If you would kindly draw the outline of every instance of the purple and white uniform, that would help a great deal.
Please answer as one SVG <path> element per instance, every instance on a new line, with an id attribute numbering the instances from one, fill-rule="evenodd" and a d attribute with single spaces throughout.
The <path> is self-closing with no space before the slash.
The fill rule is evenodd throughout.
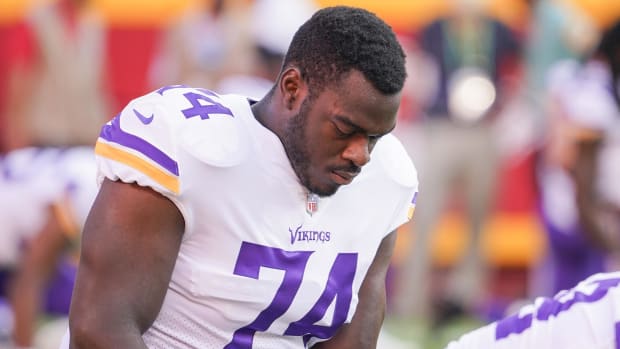
<path id="1" fill-rule="evenodd" d="M 0 188 L 0 220 L 2 224 L 0 231 L 0 265 L 4 267 L 14 267 L 19 259 L 20 247 L 24 240 L 29 238 L 41 228 L 47 218 L 47 208 L 58 196 L 61 189 L 53 175 L 54 169 L 54 163 L 63 155 L 58 148 L 37 148 L 33 147 L 15 150 L 7 154 L 1 161 Z"/>
<path id="2" fill-rule="evenodd" d="M 59 262 L 54 274 L 47 284 L 43 304 L 43 312 L 47 315 L 65 317 L 68 313 L 77 267 L 77 255 L 81 229 L 97 192 L 95 155 L 92 147 L 78 146 L 65 148 L 51 147 L 31 147 L 14 150 L 7 154 L 0 163 L 0 221 L 2 225 L 0 229 L 0 298 L 4 297 L 12 270 L 16 268 L 24 246 L 27 242 L 40 232 L 51 214 L 55 214 L 73 247 L 69 254 Z"/>
<path id="3" fill-rule="evenodd" d="M 39 231 L 47 219 L 50 205 L 62 204 L 70 224 L 80 231 L 97 191 L 95 158 L 92 148 L 84 146 L 67 148 L 47 147 L 31 147 L 14 150 L 6 155 L 0 162 L 0 221 L 2 225 L 0 237 L 0 266 L 13 266 L 17 261 L 21 244 Z"/>
<path id="4" fill-rule="evenodd" d="M 449 344 L 446 349 L 524 349 L 528 348 L 563 349 L 620 349 L 620 272 L 596 274 L 579 283 L 575 288 L 560 292 L 552 298 L 538 298 L 534 303 L 523 308 L 515 314 L 504 319 L 466 334 L 456 341 Z"/>
<path id="5" fill-rule="evenodd" d="M 372 160 L 351 184 L 343 187 L 333 196 L 309 203 L 307 190 L 299 183 L 279 138 L 254 118 L 247 98 L 236 95 L 219 95 L 204 89 L 169 86 L 134 100 L 121 113 L 104 127 L 96 147 L 100 178 L 133 182 L 153 189 L 173 201 L 185 218 L 185 232 L 167 293 L 158 317 L 143 338 L 149 348 L 303 348 L 331 337 L 343 323 L 350 322 L 358 302 L 358 291 L 380 243 L 385 236 L 409 219 L 412 198 L 417 190 L 417 175 L 413 164 L 396 137 L 387 135 L 378 142 L 372 154 Z M 316 204 L 316 211 L 310 214 L 307 207 Z"/>
<path id="6" fill-rule="evenodd" d="M 589 241 L 579 218 L 574 180 L 566 167 L 567 157 L 569 162 L 574 158 L 578 141 L 583 138 L 582 134 L 600 133 L 604 141 L 602 152 L 597 165 L 599 167 L 595 185 L 596 193 L 602 200 L 620 202 L 617 192 L 618 160 L 612 158 L 618 155 L 618 140 L 613 141 L 613 131 L 618 129 L 620 113 L 611 88 L 613 79 L 608 67 L 600 62 L 592 61 L 583 64 L 568 60 L 556 63 L 549 75 L 549 88 L 557 110 L 552 116 L 558 119 L 550 127 L 548 147 L 545 151 L 545 161 L 538 169 L 538 176 L 540 192 L 540 213 L 549 241 L 548 255 L 545 259 L 538 278 L 551 285 L 551 289 L 537 291 L 549 297 L 561 290 L 571 288 L 588 276 L 600 272 L 608 271 L 605 266 L 607 257 L 603 251 Z"/>

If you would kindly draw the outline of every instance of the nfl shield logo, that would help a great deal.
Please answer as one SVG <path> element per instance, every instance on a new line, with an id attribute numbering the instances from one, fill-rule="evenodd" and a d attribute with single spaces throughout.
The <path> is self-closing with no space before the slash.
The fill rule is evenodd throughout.
<path id="1" fill-rule="evenodd" d="M 318 210 L 319 196 L 313 193 L 309 193 L 307 197 L 307 201 L 306 208 L 307 212 L 311 215 L 317 211 Z"/>

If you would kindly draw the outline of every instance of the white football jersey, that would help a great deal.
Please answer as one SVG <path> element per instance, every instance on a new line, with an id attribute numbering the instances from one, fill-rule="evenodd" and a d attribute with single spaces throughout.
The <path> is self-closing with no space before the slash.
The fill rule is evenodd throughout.
<path id="1" fill-rule="evenodd" d="M 67 148 L 47 147 L 31 147 L 18 149 L 10 152 L 0 161 L 0 222 L 3 223 L 0 236 L 0 265 L 12 265 L 16 263 L 23 240 L 30 238 L 40 230 L 48 217 L 50 204 L 63 207 L 65 226 L 75 227 L 68 233 L 77 234 L 82 227 L 97 191 L 95 155 L 92 148 L 84 146 Z"/>
<path id="2" fill-rule="evenodd" d="M 294 172 L 279 138 L 254 118 L 247 98 L 236 95 L 219 95 L 207 90 L 170 85 L 133 101 L 121 113 L 104 127 L 96 147 L 100 177 L 147 186 L 164 195 L 174 202 L 185 219 L 185 232 L 168 291 L 158 317 L 143 338 L 149 348 L 303 348 L 331 337 L 342 323 L 350 322 L 358 302 L 358 290 L 383 238 L 410 218 L 418 185 L 416 170 L 401 144 L 392 135 L 386 135 L 376 145 L 370 162 L 351 184 L 340 188 L 335 195 L 312 202 Z"/>
<path id="3" fill-rule="evenodd" d="M 620 272 L 596 274 L 581 282 L 573 289 L 560 292 L 552 298 L 538 298 L 534 303 L 523 308 L 515 314 L 504 319 L 466 334 L 448 345 L 446 349 L 526 349 L 530 348 L 563 349 L 620 349 Z"/>
<path id="4" fill-rule="evenodd" d="M 0 267 L 14 267 L 19 260 L 20 247 L 25 239 L 29 238 L 41 228 L 47 218 L 45 207 L 52 199 L 56 190 L 55 186 L 41 185 L 48 176 L 40 174 L 48 173 L 52 163 L 58 157 L 58 153 L 55 149 L 23 148 L 8 153 L 0 163 L 2 170 L 0 177 L 0 221 L 3 225 L 0 229 Z"/>

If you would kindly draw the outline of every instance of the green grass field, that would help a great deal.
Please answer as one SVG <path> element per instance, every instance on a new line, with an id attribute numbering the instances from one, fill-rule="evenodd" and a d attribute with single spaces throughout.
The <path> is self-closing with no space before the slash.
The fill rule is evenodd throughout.
<path id="1" fill-rule="evenodd" d="M 441 327 L 435 329 L 431 329 L 430 324 L 424 321 L 418 320 L 404 320 L 387 317 L 384 324 L 384 329 L 388 334 L 397 339 L 411 349 L 443 349 L 450 341 L 471 330 L 478 328 L 484 324 L 478 320 L 466 317 L 457 318 Z M 379 349 L 393 349 L 388 347 Z"/>

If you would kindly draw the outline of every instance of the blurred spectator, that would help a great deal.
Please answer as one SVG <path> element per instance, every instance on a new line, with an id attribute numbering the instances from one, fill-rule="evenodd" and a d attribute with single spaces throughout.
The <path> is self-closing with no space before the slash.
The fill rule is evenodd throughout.
<path id="1" fill-rule="evenodd" d="M 558 60 L 581 57 L 594 47 L 599 38 L 599 31 L 591 18 L 569 1 L 563 0 L 530 0 L 531 5 L 531 16 L 527 38 L 526 52 L 527 68 L 527 94 L 539 117 L 547 100 L 546 83 L 549 69 Z"/>
<path id="2" fill-rule="evenodd" d="M 42 178 L 50 178 L 45 176 L 46 170 L 55 159 L 55 152 L 38 152 L 31 148 L 32 151 L 26 149 L 13 151 L 0 158 L 0 220 L 3 224 L 0 229 L 0 347 L 3 348 L 9 345 L 12 334 L 14 319 L 8 300 L 9 288 L 19 260 L 22 241 L 29 238 L 43 225 L 46 218 L 44 204 L 48 202 L 51 196 L 50 183 Z"/>
<path id="3" fill-rule="evenodd" d="M 16 23 L 12 21 L 0 22 L 0 154 L 4 154 L 7 150 L 8 146 L 6 136 L 7 138 L 7 117 L 6 112 L 8 80 L 10 68 L 10 63 L 12 56 L 9 43 L 13 40 Z"/>
<path id="4" fill-rule="evenodd" d="M 149 71 L 153 61 L 161 28 L 157 25 L 128 26 L 116 24 L 109 24 L 106 29 L 106 50 L 104 69 L 106 73 L 104 80 L 104 85 L 109 97 L 111 114 L 106 115 L 108 120 L 123 109 L 121 108 L 137 95 L 144 94 L 150 90 Z"/>
<path id="5" fill-rule="evenodd" d="M 5 111 L 7 118 L 7 129 L 5 134 L 10 150 L 29 145 L 56 145 L 93 144 L 107 114 L 106 99 L 101 87 L 101 58 L 103 54 L 103 35 L 102 24 L 87 0 L 58 0 L 34 7 L 21 26 L 14 31 L 9 41 L 8 51 L 11 56 L 8 67 L 7 107 Z"/>
<path id="6" fill-rule="evenodd" d="M 541 217 L 548 233 L 549 247 L 548 255 L 539 271 L 537 295 L 551 295 L 561 290 L 570 288 L 589 275 L 607 270 L 606 264 L 610 254 L 617 254 L 620 250 L 619 224 L 618 211 L 620 207 L 617 179 L 620 175 L 617 164 L 620 158 L 618 132 L 620 117 L 618 90 L 618 79 L 620 75 L 620 22 L 603 33 L 600 43 L 592 53 L 582 61 L 567 60 L 556 63 L 551 70 L 549 77 L 550 104 L 549 108 L 548 137 L 542 153 L 538 173 L 541 196 Z"/>
<path id="7" fill-rule="evenodd" d="M 250 10 L 251 26 L 251 36 L 252 56 L 251 69 L 246 73 L 223 76 L 217 84 L 215 90 L 221 93 L 234 93 L 248 96 L 256 100 L 261 99 L 269 90 L 278 76 L 289 44 L 300 25 L 304 23 L 317 9 L 313 1 L 309 0 L 298 1 L 280 0 L 256 0 Z M 272 19 L 275 13 L 287 13 L 277 20 Z"/>
<path id="8" fill-rule="evenodd" d="M 165 85 L 183 84 L 211 89 L 215 87 L 218 80 L 223 76 L 234 73 L 248 72 L 251 65 L 249 19 L 249 6 L 250 2 L 241 0 L 201 0 L 199 9 L 188 11 L 165 30 L 150 73 L 151 86 L 155 88 Z"/>
<path id="9" fill-rule="evenodd" d="M 485 266 L 482 262 L 479 247 L 479 238 L 491 204 L 498 166 L 498 153 L 492 126 L 495 118 L 518 85 L 520 58 L 520 44 L 514 32 L 498 21 L 484 14 L 484 0 L 454 0 L 456 9 L 453 14 L 437 20 L 422 29 L 419 35 L 420 48 L 437 66 L 437 90 L 424 108 L 424 114 L 421 118 L 424 155 L 420 164 L 420 174 L 424 189 L 420 193 L 413 226 L 414 242 L 409 256 L 402 269 L 394 309 L 399 315 L 427 317 L 432 302 L 454 304 L 459 308 L 471 306 L 483 283 Z M 431 290 L 430 265 L 430 236 L 448 202 L 454 201 L 456 191 L 463 195 L 469 233 L 469 247 L 444 286 Z"/>
<path id="10" fill-rule="evenodd" d="M 0 270 L 4 271 L 6 285 L 0 294 L 0 299 L 10 299 L 10 309 L 13 315 L 10 329 L 15 347 L 35 347 L 39 349 L 57 347 L 65 327 L 75 276 L 80 233 L 82 226 L 96 193 L 95 166 L 93 149 L 86 147 L 59 148 L 51 147 L 41 148 L 31 147 L 10 151 L 1 163 L 2 173 L 0 180 L 0 216 L 3 225 L 0 230 L 1 246 Z M 57 320 L 63 323 L 59 332 L 50 331 Z"/>

